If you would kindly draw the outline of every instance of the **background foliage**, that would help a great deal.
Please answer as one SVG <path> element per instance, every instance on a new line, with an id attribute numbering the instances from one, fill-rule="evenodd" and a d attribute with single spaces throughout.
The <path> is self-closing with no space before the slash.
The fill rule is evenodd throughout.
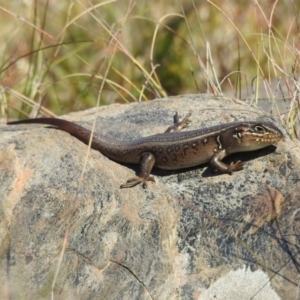
<path id="1" fill-rule="evenodd" d="M 105 1 L 87 0 L 70 1 L 46 0 L 0 0 L 0 59 L 0 84 L 1 116 L 4 120 L 8 118 L 33 117 L 40 115 L 52 116 L 108 103 L 148 100 L 158 97 L 189 93 L 207 93 L 221 94 L 256 101 L 262 98 L 271 102 L 266 107 L 280 117 L 293 132 L 298 119 L 299 93 L 299 66 L 300 24 L 299 20 L 300 2 L 289 0 L 267 1 L 246 1 L 228 0 L 202 1 L 198 0 L 152 1 L 109 0 Z"/>

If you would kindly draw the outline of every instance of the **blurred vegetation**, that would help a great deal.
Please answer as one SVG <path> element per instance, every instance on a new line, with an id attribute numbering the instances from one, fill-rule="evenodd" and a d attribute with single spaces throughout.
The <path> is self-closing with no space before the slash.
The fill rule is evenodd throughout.
<path id="1" fill-rule="evenodd" d="M 269 1 L 247 1 L 227 0 L 204 1 L 196 0 L 162 1 L 150 1 L 110 0 L 106 1 L 86 0 L 71 1 L 0 0 L 0 59 L 0 83 L 1 119 L 28 117 L 39 115 L 50 116 L 115 102 L 123 103 L 133 101 L 146 100 L 171 95 L 208 92 L 256 101 L 262 97 L 272 101 L 272 111 L 280 117 L 292 129 L 299 117 L 298 111 L 299 104 L 300 2 L 291 0 Z M 278 109 L 276 101 L 282 99 L 288 102 L 288 110 Z"/>

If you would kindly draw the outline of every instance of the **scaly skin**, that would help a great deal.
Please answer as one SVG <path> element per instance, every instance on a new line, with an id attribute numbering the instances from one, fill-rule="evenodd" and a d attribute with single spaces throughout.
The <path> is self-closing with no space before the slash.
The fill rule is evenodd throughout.
<path id="1" fill-rule="evenodd" d="M 106 156 L 115 161 L 123 163 L 140 164 L 140 169 L 138 173 L 138 177 L 131 178 L 124 184 L 119 187 L 123 188 L 132 187 L 140 183 L 144 183 L 155 180 L 150 174 L 153 167 L 168 170 L 175 170 L 194 166 L 209 162 L 221 172 L 230 174 L 243 168 L 243 163 L 238 161 L 229 165 L 224 164 L 221 160 L 226 156 L 233 153 L 251 151 L 263 148 L 276 143 L 282 139 L 284 135 L 275 125 L 269 122 L 255 122 L 251 121 L 227 123 L 211 127 L 188 131 L 178 132 L 189 124 L 189 114 L 180 122 L 176 113 L 175 120 L 175 124 L 171 126 L 163 133 L 141 138 L 131 141 L 116 141 L 106 136 L 94 133 L 91 146 L 94 149 L 99 151 Z M 24 124 L 35 123 L 51 125 L 67 132 L 86 144 L 88 144 L 90 139 L 91 131 L 79 125 L 65 120 L 53 118 L 37 118 L 7 123 L 10 125 L 15 124 Z"/>

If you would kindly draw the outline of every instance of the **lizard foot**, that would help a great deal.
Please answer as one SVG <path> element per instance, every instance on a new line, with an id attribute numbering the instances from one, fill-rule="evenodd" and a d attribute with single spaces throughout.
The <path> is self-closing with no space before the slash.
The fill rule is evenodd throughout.
<path id="1" fill-rule="evenodd" d="M 120 188 L 128 188 L 133 187 L 141 183 L 142 183 L 144 188 L 148 185 L 147 184 L 148 181 L 155 182 L 155 181 L 154 177 L 150 176 L 146 176 L 148 177 L 135 177 L 128 179 L 126 183 L 120 185 Z"/>
<path id="2" fill-rule="evenodd" d="M 230 176 L 233 172 L 242 170 L 243 168 L 244 163 L 239 160 L 240 161 L 234 162 L 236 163 L 230 162 L 232 163 L 228 166 L 228 170 L 227 171 L 229 175 L 230 173 Z"/>
<path id="3" fill-rule="evenodd" d="M 189 118 L 191 115 L 191 113 L 188 113 L 181 122 L 180 120 L 179 122 L 179 116 L 177 111 L 174 117 L 175 121 L 175 122 L 172 126 L 168 127 L 168 129 L 164 132 L 176 132 L 180 131 L 188 126 L 191 122 Z"/>

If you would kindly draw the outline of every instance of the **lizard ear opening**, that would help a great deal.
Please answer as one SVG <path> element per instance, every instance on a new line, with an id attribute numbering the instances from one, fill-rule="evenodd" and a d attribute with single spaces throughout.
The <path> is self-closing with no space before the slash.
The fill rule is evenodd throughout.
<path id="1" fill-rule="evenodd" d="M 243 133 L 247 130 L 245 129 L 248 129 L 243 126 L 240 126 L 235 128 L 235 133 L 234 131 L 233 137 L 240 139 L 240 140 L 243 139 Z"/>
<path id="2" fill-rule="evenodd" d="M 233 137 L 239 139 L 240 141 L 243 137 L 241 129 L 240 131 L 235 131 L 233 135 Z"/>

